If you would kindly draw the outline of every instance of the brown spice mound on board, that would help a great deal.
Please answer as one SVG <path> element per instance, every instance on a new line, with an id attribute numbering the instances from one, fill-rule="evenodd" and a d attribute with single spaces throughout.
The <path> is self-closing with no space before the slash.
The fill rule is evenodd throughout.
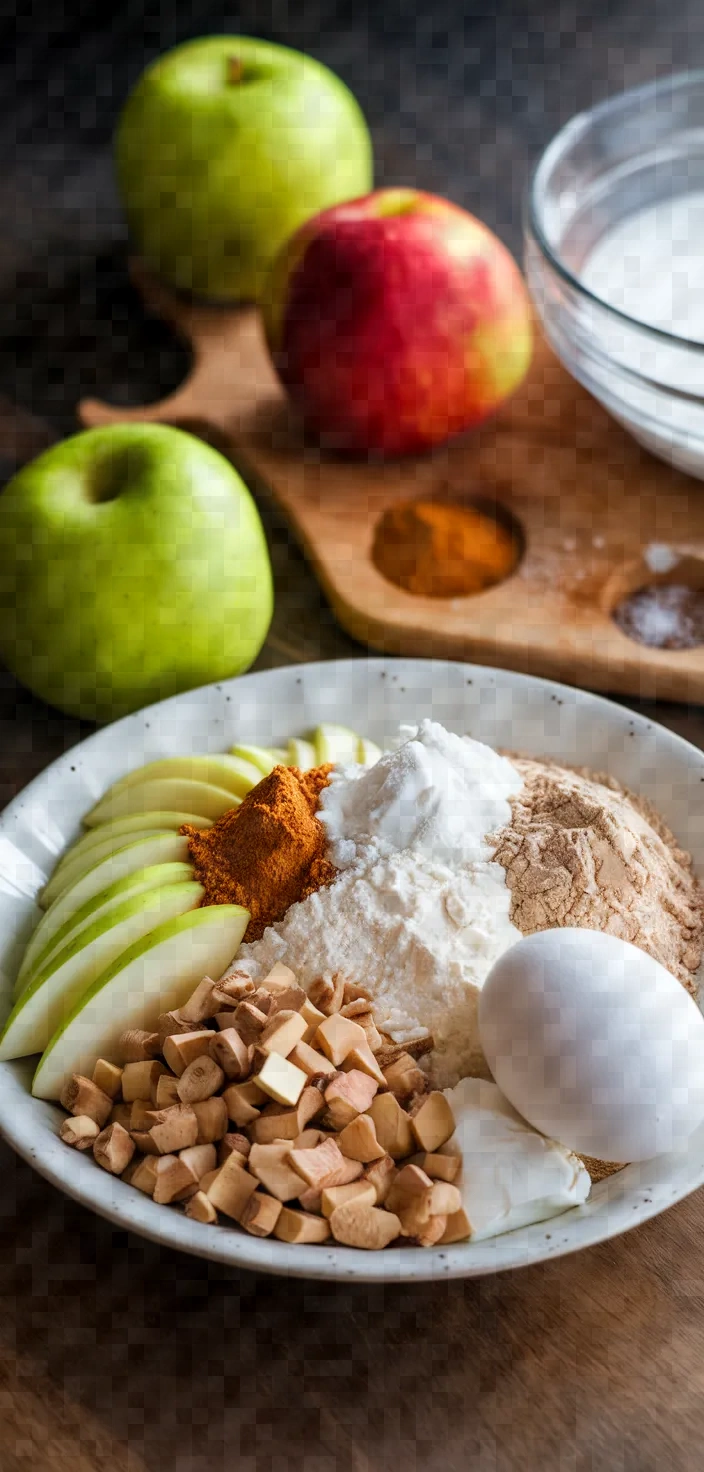
<path id="1" fill-rule="evenodd" d="M 519 561 L 521 549 L 514 533 L 490 509 L 451 501 L 417 499 L 397 503 L 386 510 L 377 525 L 372 552 L 374 564 L 386 579 L 414 595 L 447 598 L 477 593 L 510 576 Z"/>
<path id="2" fill-rule="evenodd" d="M 246 795 L 241 805 L 226 812 L 211 829 L 203 832 L 185 824 L 180 831 L 187 836 L 196 877 L 205 889 L 203 905 L 238 904 L 248 909 L 251 917 L 244 939 L 248 942 L 259 939 L 268 925 L 280 920 L 291 906 L 333 880 L 337 871 L 325 857 L 326 832 L 316 815 L 321 791 L 329 783 L 330 764 L 307 771 L 278 766 Z"/>

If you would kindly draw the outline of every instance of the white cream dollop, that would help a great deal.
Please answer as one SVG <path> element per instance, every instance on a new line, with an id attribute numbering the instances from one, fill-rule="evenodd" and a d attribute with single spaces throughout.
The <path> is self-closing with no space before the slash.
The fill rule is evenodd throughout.
<path id="1" fill-rule="evenodd" d="M 587 1200 L 592 1182 L 581 1160 L 567 1149 L 536 1131 L 517 1113 L 496 1084 L 479 1078 L 464 1078 L 453 1088 L 445 1091 L 456 1121 L 456 1131 L 439 1153 L 461 1156 L 462 1164 L 457 1182 L 474 1241 L 490 1237 L 551 1218 Z"/>

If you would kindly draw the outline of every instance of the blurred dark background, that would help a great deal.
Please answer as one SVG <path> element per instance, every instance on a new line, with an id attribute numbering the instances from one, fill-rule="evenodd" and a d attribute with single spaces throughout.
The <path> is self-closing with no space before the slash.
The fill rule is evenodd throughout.
<path id="1" fill-rule="evenodd" d="M 356 94 L 368 118 L 375 143 L 378 182 L 414 184 L 447 195 L 479 215 L 519 253 L 521 197 L 531 165 L 555 129 L 573 113 L 611 92 L 677 67 L 704 63 L 704 10 L 700 0 L 524 0 L 474 5 L 453 0 L 249 0 L 225 7 L 210 0 L 148 4 L 30 0 L 21 7 L 0 7 L 0 392 L 49 425 L 53 437 L 74 428 L 74 404 L 83 393 L 98 393 L 119 402 L 146 400 L 178 382 L 186 362 L 165 331 L 146 324 L 131 294 L 125 271 L 125 237 L 111 169 L 111 136 L 120 105 L 142 68 L 162 51 L 196 34 L 244 31 L 307 50 L 339 72 Z M 30 421 L 0 442 L 4 460 L 23 457 L 42 427 Z"/>

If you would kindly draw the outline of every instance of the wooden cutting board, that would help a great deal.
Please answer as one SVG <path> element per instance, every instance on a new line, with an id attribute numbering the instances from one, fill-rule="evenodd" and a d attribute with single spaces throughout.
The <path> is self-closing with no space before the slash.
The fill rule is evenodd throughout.
<path id="1" fill-rule="evenodd" d="M 156 405 L 126 410 L 84 400 L 78 413 L 86 427 L 125 421 L 161 421 L 199 433 L 232 457 L 255 488 L 267 490 L 285 511 L 344 629 L 372 648 L 398 654 L 459 658 L 508 667 L 606 691 L 676 700 L 704 701 L 704 647 L 683 651 L 654 650 L 631 641 L 613 622 L 610 612 L 623 595 L 653 581 L 683 582 L 704 588 L 704 485 L 650 457 L 566 372 L 540 337 L 528 378 L 508 406 L 487 427 L 424 458 L 368 464 L 327 455 L 305 443 L 270 364 L 256 310 L 212 307 L 180 298 L 136 272 L 146 306 L 171 323 L 193 349 L 193 369 L 180 390 Z M 452 599 L 417 597 L 386 581 L 370 559 L 375 526 L 389 505 L 418 496 L 487 497 L 501 504 L 521 526 L 526 550 L 513 577 L 480 594 Z M 678 566 L 663 578 L 654 578 L 644 554 L 651 543 L 665 543 L 681 556 Z"/>

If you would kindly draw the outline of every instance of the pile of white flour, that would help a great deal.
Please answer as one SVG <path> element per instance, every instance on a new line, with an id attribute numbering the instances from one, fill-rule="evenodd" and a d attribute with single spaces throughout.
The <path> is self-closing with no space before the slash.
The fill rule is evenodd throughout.
<path id="1" fill-rule="evenodd" d="M 512 764 L 485 744 L 447 732 L 440 724 L 425 720 L 399 748 L 381 758 L 372 768 L 349 767 L 333 772 L 329 786 L 322 792 L 320 818 L 327 828 L 331 847 L 328 855 L 340 869 L 358 860 L 370 848 L 383 854 L 402 850 L 456 867 L 491 857 L 492 849 L 486 837 L 510 818 L 509 799 L 521 790 L 524 781 Z"/>
<path id="2" fill-rule="evenodd" d="M 399 1043 L 432 1034 L 436 1044 L 429 1066 L 437 1086 L 449 1087 L 466 1074 L 483 1070 L 476 1021 L 477 995 L 490 968 L 499 955 L 521 937 L 509 919 L 510 896 L 503 868 L 493 860 L 494 847 L 488 836 L 511 822 L 509 799 L 522 789 L 522 778 L 511 763 L 483 744 L 450 734 L 437 724 L 426 720 L 411 739 L 369 769 L 342 768 L 324 792 L 321 815 L 330 836 L 329 856 L 341 871 L 336 881 L 295 906 L 258 941 L 242 948 L 235 964 L 259 976 L 280 959 L 294 970 L 302 986 L 335 973 L 366 988 L 372 996 L 377 1025 Z"/>

